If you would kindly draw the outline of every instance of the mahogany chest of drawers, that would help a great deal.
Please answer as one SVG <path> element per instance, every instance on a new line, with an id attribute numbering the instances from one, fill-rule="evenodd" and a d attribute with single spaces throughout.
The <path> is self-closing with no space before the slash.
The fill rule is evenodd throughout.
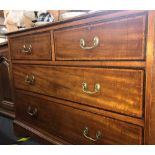
<path id="1" fill-rule="evenodd" d="M 102 11 L 99 12 L 38 27 L 11 33 L 8 34 L 10 56 L 16 108 L 16 117 L 14 123 L 15 132 L 20 135 L 24 135 L 36 137 L 44 143 L 63 144 L 155 144 L 155 90 L 154 45 L 155 29 L 154 25 L 155 17 L 155 11 Z"/>

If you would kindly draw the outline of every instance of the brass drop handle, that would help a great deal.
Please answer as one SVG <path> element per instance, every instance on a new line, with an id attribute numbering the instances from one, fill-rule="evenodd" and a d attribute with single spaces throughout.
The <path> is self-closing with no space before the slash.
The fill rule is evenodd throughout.
<path id="1" fill-rule="evenodd" d="M 99 92 L 101 88 L 100 84 L 98 83 L 95 84 L 94 91 L 89 91 L 88 88 L 88 84 L 85 82 L 82 83 L 82 88 L 83 92 L 85 92 L 87 94 L 91 95 L 95 94 Z"/>
<path id="2" fill-rule="evenodd" d="M 35 108 L 32 110 L 31 106 L 28 106 L 27 113 L 27 114 L 31 116 L 31 117 L 36 116 L 37 112 L 38 112 L 37 108 Z"/>
<path id="3" fill-rule="evenodd" d="M 89 131 L 88 127 L 85 127 L 83 131 L 83 133 L 84 137 L 90 140 L 91 141 L 95 142 L 99 140 L 99 138 L 100 140 L 102 135 L 101 132 L 99 131 L 96 132 L 96 138 L 95 139 L 91 137 L 88 136 L 89 132 Z"/>
<path id="4" fill-rule="evenodd" d="M 32 85 L 34 85 L 35 81 L 35 79 L 34 75 L 26 75 L 25 79 L 25 83 Z"/>
<path id="5" fill-rule="evenodd" d="M 31 54 L 32 50 L 32 45 L 30 44 L 28 45 L 24 44 L 22 48 L 21 52 L 27 54 Z"/>
<path id="6" fill-rule="evenodd" d="M 87 47 L 85 41 L 82 37 L 80 40 L 80 47 L 85 50 L 90 50 L 97 47 L 99 44 L 99 39 L 96 35 L 93 39 L 93 46 L 88 47 L 88 45 Z"/>

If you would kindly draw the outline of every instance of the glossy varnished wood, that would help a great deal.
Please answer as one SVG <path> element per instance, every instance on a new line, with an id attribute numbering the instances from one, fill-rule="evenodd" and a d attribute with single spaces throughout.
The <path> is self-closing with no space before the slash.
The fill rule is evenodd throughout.
<path id="1" fill-rule="evenodd" d="M 21 35 L 21 34 L 26 35 L 24 34 L 29 34 L 41 32 L 63 28 L 65 28 L 73 26 L 82 25 L 90 23 L 93 23 L 101 21 L 106 21 L 110 19 L 113 20 L 111 19 L 117 18 L 121 18 L 129 16 L 142 15 L 147 15 L 148 11 L 146 10 L 131 10 L 133 11 L 127 10 L 107 10 L 103 11 L 103 10 L 96 13 L 90 13 L 90 14 L 72 18 L 59 21 L 51 23 L 37 27 L 28 28 L 21 31 L 15 31 L 7 33 L 7 36 L 9 36 L 9 38 L 17 37 Z"/>
<path id="2" fill-rule="evenodd" d="M 12 60 L 12 63 L 15 64 L 34 64 L 43 65 L 47 65 L 52 66 L 50 65 L 59 66 L 77 66 L 82 67 L 82 66 L 86 67 L 90 66 L 89 67 L 103 67 L 110 68 L 108 67 L 119 68 L 124 68 L 145 69 L 146 63 L 145 65 L 145 61 L 80 61 L 80 64 L 79 61 L 54 61 L 56 60 L 50 61 L 36 61 L 28 60 L 30 61 L 22 60 Z"/>
<path id="3" fill-rule="evenodd" d="M 118 19 L 117 18 L 112 20 L 97 24 L 90 24 L 86 26 L 74 28 L 68 28 L 64 30 L 57 30 L 54 32 L 55 48 L 56 60 L 144 60 L 145 52 L 144 53 L 145 43 L 145 25 L 146 19 L 144 15 L 143 16 L 131 17 L 126 18 Z M 80 39 L 82 38 L 86 41 L 86 46 L 93 46 L 93 39 L 96 35 L 99 38 L 100 42 L 99 41 L 99 46 L 93 49 L 89 50 L 85 50 L 80 47 Z"/>
<path id="4" fill-rule="evenodd" d="M 34 126 L 44 129 L 50 133 L 57 136 L 67 140 L 69 142 L 73 144 L 141 144 L 142 142 L 142 128 L 134 125 L 129 124 L 119 121 L 90 113 L 90 112 L 83 111 L 66 106 L 61 105 L 53 102 L 49 102 L 40 98 L 36 98 L 29 96 L 21 94 L 17 94 L 16 96 L 17 102 L 16 100 L 17 108 L 17 120 L 21 120 L 25 121 Z M 102 135 L 101 139 L 95 142 L 93 142 L 84 137 L 83 133 L 84 127 L 88 127 L 90 131 L 88 136 L 94 137 L 96 136 L 94 136 L 98 130 L 101 131 Z M 28 106 L 32 106 L 32 109 L 37 107 L 38 111 L 36 115 L 32 117 L 27 114 L 27 110 Z"/>
<path id="5" fill-rule="evenodd" d="M 36 33 L 29 35 L 23 35 L 15 38 L 11 38 L 10 41 L 10 47 L 12 58 L 13 59 L 17 59 L 40 60 L 50 60 L 52 59 L 51 50 L 51 42 L 50 38 L 51 38 L 50 32 L 45 32 L 43 33 Z M 30 44 L 32 48 L 32 52 L 29 54 L 23 53 L 22 50 L 24 45 L 28 46 L 29 48 Z"/>
<path id="6" fill-rule="evenodd" d="M 102 109 L 97 108 L 89 106 L 82 104 L 76 103 L 75 105 L 73 102 L 60 99 L 49 96 L 46 96 L 41 94 L 37 94 L 32 92 L 16 89 L 16 90 L 17 93 L 21 93 L 29 96 L 41 98 L 45 100 L 52 101 L 50 102 L 55 102 L 61 104 L 72 107 L 76 109 L 80 109 L 86 111 L 88 111 L 95 114 L 111 118 L 114 118 L 118 120 L 132 124 L 138 125 L 139 126 L 144 127 L 144 119 L 134 117 L 120 114 L 121 113 L 116 113 Z"/>
<path id="7" fill-rule="evenodd" d="M 155 51 L 155 45 L 154 47 L 155 41 L 155 23 L 154 25 L 155 17 L 155 13 L 154 11 L 150 11 L 148 15 L 148 28 L 147 45 L 147 52 L 146 69 L 146 86 L 145 99 L 146 103 L 145 110 L 145 144 L 155 144 L 155 94 L 154 96 L 155 88 Z"/>
<path id="8" fill-rule="evenodd" d="M 142 107 L 143 107 L 142 99 L 143 93 L 143 78 L 144 74 L 142 70 L 117 69 L 92 68 L 60 67 L 54 67 L 28 66 L 24 65 L 16 66 L 14 64 L 13 70 L 14 80 L 16 88 L 43 94 L 76 102 L 109 110 L 121 113 L 138 117 L 142 117 L 143 111 Z M 96 83 L 99 83 L 101 87 L 101 91 L 93 95 L 90 95 L 82 91 L 82 83 L 87 82 L 89 91 L 94 91 L 94 87 Z M 25 77 L 28 75 L 32 75 L 35 77 L 35 81 L 34 85 L 30 85 L 25 82 Z"/>
<path id="9" fill-rule="evenodd" d="M 121 130 L 129 126 L 130 131 L 125 142 L 147 144 L 155 144 L 155 134 L 154 91 L 154 69 L 154 29 L 155 11 L 105 11 L 71 19 L 49 24 L 44 26 L 28 29 L 22 31 L 9 33 L 9 38 L 11 58 L 11 65 L 13 65 L 14 81 L 16 91 L 18 98 L 18 103 L 25 105 L 26 101 L 20 102 L 20 96 L 28 96 L 33 99 L 30 103 L 39 107 L 44 105 L 41 101 L 47 102 L 48 107 L 61 114 L 57 119 L 54 119 L 56 125 L 60 123 L 57 120 L 62 117 L 62 126 L 69 130 L 66 135 L 62 130 L 56 133 L 56 129 L 50 131 L 42 126 L 35 125 L 34 120 L 26 119 L 18 117 L 15 122 L 15 127 L 18 133 L 26 133 L 29 135 L 35 135 L 52 143 L 59 144 L 67 142 L 73 144 L 82 140 L 74 137 L 79 135 L 79 131 L 74 131 L 70 124 L 64 125 L 64 123 L 71 122 L 70 117 L 74 115 L 73 120 L 78 120 L 78 126 L 84 122 L 88 122 L 89 126 L 94 129 L 90 131 L 89 136 L 95 136 L 96 128 L 105 128 L 100 124 L 110 119 L 110 124 L 113 124 L 113 119 L 116 124 L 121 123 Z M 47 53 L 43 50 L 42 57 L 38 57 L 36 51 L 35 56 L 31 59 L 24 57 L 20 57 L 16 59 L 12 56 L 13 51 L 11 47 L 17 39 L 31 36 L 49 33 L 50 39 L 50 47 L 51 53 L 50 58 L 43 58 Z M 88 51 L 80 49 L 79 39 L 83 37 L 89 47 L 92 45 L 92 39 L 96 33 L 100 38 L 100 43 L 98 47 Z M 87 95 L 82 92 L 81 82 L 87 80 L 90 92 L 94 90 L 94 84 L 99 81 L 101 84 L 101 92 L 93 96 Z M 24 83 L 26 74 L 35 74 L 35 85 L 27 85 Z M 112 140 L 110 144 L 124 142 L 124 139 L 119 141 L 119 133 L 116 135 L 109 134 Z M 98 123 L 92 125 L 89 121 L 93 119 Z M 132 142 L 131 135 L 138 138 Z M 104 144 L 109 144 L 106 137 Z M 39 40 L 37 45 L 41 46 Z M 77 111 L 82 116 L 78 116 Z M 68 138 L 70 132 L 72 135 Z M 46 115 L 50 112 L 47 110 Z M 20 95 L 22 93 L 28 95 Z M 43 122 L 41 120 L 38 124 Z"/>

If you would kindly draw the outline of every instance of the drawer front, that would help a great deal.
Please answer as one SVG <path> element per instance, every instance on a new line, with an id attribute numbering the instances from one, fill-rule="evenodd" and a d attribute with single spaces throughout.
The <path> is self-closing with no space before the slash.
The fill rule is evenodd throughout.
<path id="1" fill-rule="evenodd" d="M 70 107 L 66 106 L 56 103 L 44 100 L 43 99 L 18 93 L 16 95 L 16 105 L 17 109 L 16 112 L 17 119 L 25 122 L 34 127 L 40 128 L 45 130 L 52 134 L 57 136 L 67 141 L 72 144 L 142 144 L 142 128 L 138 126 L 130 124 L 120 121 L 95 114 Z M 38 111 L 35 113 L 35 109 Z"/>
<path id="2" fill-rule="evenodd" d="M 144 49 L 145 47 L 145 22 L 146 18 L 143 14 L 142 16 L 124 18 L 120 19 L 116 19 L 109 21 L 104 22 L 97 24 L 92 24 L 85 26 L 77 28 L 67 28 L 63 30 L 58 30 L 54 32 L 55 46 L 56 60 L 143 60 L 145 57 Z"/>
<path id="3" fill-rule="evenodd" d="M 120 69 L 91 68 L 66 67 L 57 67 L 53 66 L 49 67 L 45 66 L 29 65 L 19 65 L 21 66 L 14 65 L 13 68 L 15 86 L 16 88 L 34 92 L 67 100 L 84 104 L 91 106 L 121 113 L 137 117 L 142 117 L 143 105 L 142 106 L 143 94 L 143 78 L 144 74 L 142 70 Z"/>
<path id="4" fill-rule="evenodd" d="M 51 49 L 50 36 L 50 32 L 44 32 L 42 33 L 34 34 L 22 36 L 17 37 L 13 38 L 10 38 L 10 48 L 12 56 L 12 59 L 21 59 L 38 60 L 51 60 Z"/>

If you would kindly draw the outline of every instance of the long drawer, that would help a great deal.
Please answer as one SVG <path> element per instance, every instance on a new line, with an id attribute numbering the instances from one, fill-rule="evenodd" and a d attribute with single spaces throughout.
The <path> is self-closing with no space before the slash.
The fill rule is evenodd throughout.
<path id="1" fill-rule="evenodd" d="M 18 37 L 12 38 L 10 38 L 10 47 L 12 59 L 29 60 L 51 60 L 52 56 L 51 55 L 51 45 L 50 32 L 44 32 L 42 33 L 36 33 L 28 35 L 23 35 Z"/>
<path id="2" fill-rule="evenodd" d="M 96 61 L 103 60 L 145 60 L 145 31 L 146 15 L 140 15 L 138 16 L 133 16 L 121 18 L 110 19 L 106 21 L 105 20 L 99 23 L 93 23 L 83 26 L 59 29 L 54 32 L 55 52 L 56 56 L 56 60 L 98 60 Z"/>
<path id="3" fill-rule="evenodd" d="M 88 105 L 90 106 L 108 110 L 113 111 L 120 113 L 137 117 L 143 117 L 143 88 L 144 74 L 143 70 L 121 69 L 94 68 L 63 67 L 48 66 L 28 65 L 13 65 L 13 69 L 14 83 L 16 88 L 34 92 L 67 100 Z"/>
<path id="4" fill-rule="evenodd" d="M 62 105 L 58 103 L 52 102 L 39 98 L 32 96 L 22 94 L 18 92 L 16 95 L 16 119 L 25 122 L 29 125 L 37 129 L 37 130 L 42 129 L 67 141 L 72 144 L 143 144 L 143 131 L 141 127 L 120 121 L 95 114 L 70 107 Z"/>

